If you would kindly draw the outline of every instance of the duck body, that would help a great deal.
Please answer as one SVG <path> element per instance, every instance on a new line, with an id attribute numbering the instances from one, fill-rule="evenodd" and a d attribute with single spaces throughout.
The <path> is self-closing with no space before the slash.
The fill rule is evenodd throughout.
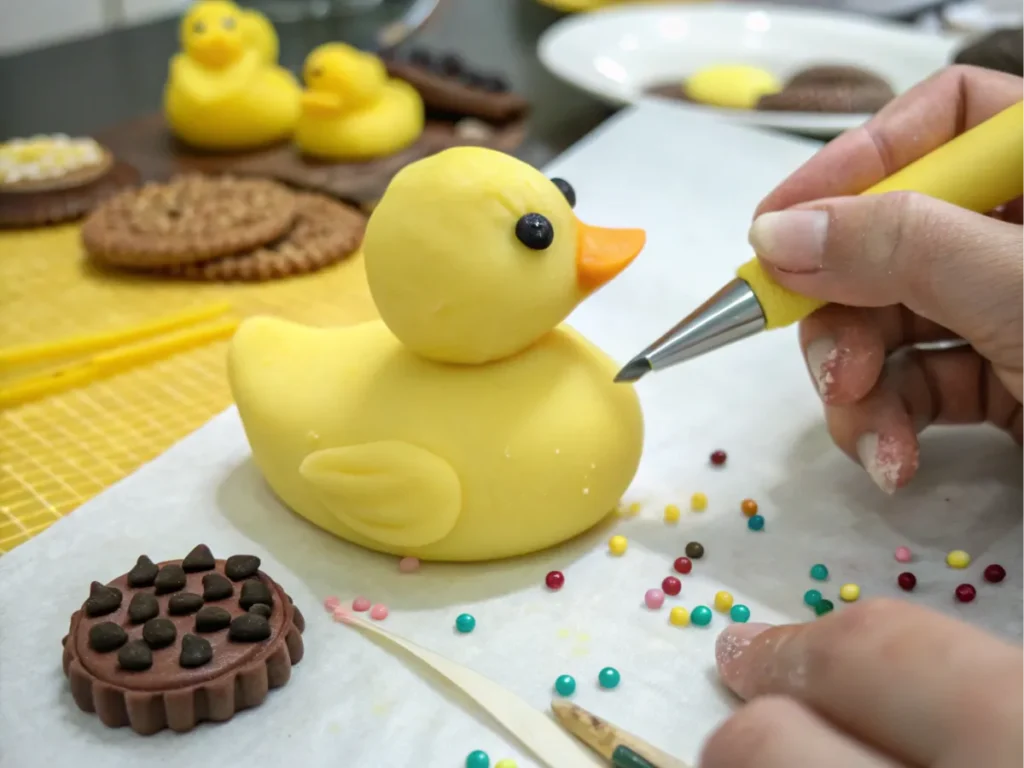
<path id="1" fill-rule="evenodd" d="M 272 489 L 295 512 L 335 535 L 374 550 L 431 560 L 470 561 L 509 557 L 547 548 L 587 530 L 613 510 L 635 473 L 642 448 L 642 417 L 634 389 L 611 383 L 617 368 L 607 356 L 566 325 L 559 326 L 521 353 L 489 364 L 468 366 L 430 361 L 408 350 L 381 321 L 340 329 L 316 329 L 268 318 L 254 318 L 242 324 L 231 347 L 229 367 L 232 389 L 256 462 Z"/>

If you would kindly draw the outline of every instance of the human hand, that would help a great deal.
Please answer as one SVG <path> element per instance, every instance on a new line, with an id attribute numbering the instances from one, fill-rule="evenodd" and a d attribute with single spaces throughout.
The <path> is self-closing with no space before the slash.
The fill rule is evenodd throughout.
<path id="1" fill-rule="evenodd" d="M 753 624 L 733 624 L 719 636 L 716 653 L 719 675 L 732 691 L 748 702 L 708 739 L 700 761 L 700 768 L 960 768 L 964 766 L 1019 768 L 1024 762 L 1021 736 L 1024 657 L 1020 650 L 961 622 L 912 604 L 883 600 L 860 603 L 811 623 L 775 627 Z"/>
<path id="2" fill-rule="evenodd" d="M 1022 278 L 1024 274 L 1020 199 L 1009 205 L 998 215 L 983 216 L 922 195 L 904 193 L 851 197 L 1022 98 L 1021 78 L 971 67 L 951 67 L 896 99 L 863 127 L 836 138 L 764 199 L 750 231 L 750 240 L 766 268 L 780 284 L 795 292 L 831 302 L 801 323 L 800 338 L 809 369 L 824 403 L 828 427 L 837 446 L 863 465 L 877 485 L 890 494 L 910 481 L 918 468 L 918 433 L 931 423 L 962 424 L 988 421 L 1008 431 L 1019 443 L 1022 439 Z M 911 345 L 955 338 L 964 338 L 971 346 L 949 351 L 906 350 Z"/>

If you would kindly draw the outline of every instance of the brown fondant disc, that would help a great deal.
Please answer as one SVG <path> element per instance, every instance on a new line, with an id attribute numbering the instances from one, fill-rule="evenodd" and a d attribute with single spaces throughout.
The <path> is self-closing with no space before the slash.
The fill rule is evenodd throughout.
<path id="1" fill-rule="evenodd" d="M 871 72 L 855 67 L 843 65 L 822 65 L 804 69 L 792 77 L 780 92 L 761 97 L 756 108 L 762 111 L 814 112 L 819 113 L 875 113 L 896 96 L 891 87 L 885 80 Z"/>
<path id="2" fill-rule="evenodd" d="M 0 192 L 0 228 L 14 228 L 53 225 L 77 219 L 87 214 L 111 197 L 139 183 L 139 173 L 133 166 L 116 160 L 109 170 L 94 180 L 85 182 L 73 187 L 39 191 Z"/>

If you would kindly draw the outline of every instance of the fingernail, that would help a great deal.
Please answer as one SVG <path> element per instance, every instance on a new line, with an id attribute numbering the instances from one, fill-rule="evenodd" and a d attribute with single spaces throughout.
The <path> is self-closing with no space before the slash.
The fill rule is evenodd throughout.
<path id="1" fill-rule="evenodd" d="M 818 210 L 788 210 L 763 214 L 755 219 L 748 233 L 748 240 L 760 257 L 781 270 L 795 272 L 809 272 L 821 269 L 829 221 L 829 212 Z"/>
<path id="2" fill-rule="evenodd" d="M 733 623 L 721 632 L 717 638 L 715 656 L 718 669 L 720 675 L 730 688 L 736 691 L 740 690 L 744 665 L 742 661 L 745 652 L 755 637 L 772 626 L 764 623 Z"/>
<path id="3" fill-rule="evenodd" d="M 871 432 L 863 434 L 857 441 L 856 447 L 858 457 L 863 467 L 879 488 L 889 495 L 893 494 L 897 488 L 903 465 L 899 452 L 897 441 L 890 437 L 880 437 L 877 433 Z"/>
<path id="4" fill-rule="evenodd" d="M 834 373 L 839 361 L 839 352 L 833 339 L 827 337 L 816 340 L 807 346 L 806 357 L 809 369 L 816 383 L 821 398 L 827 402 L 831 388 L 835 381 Z"/>

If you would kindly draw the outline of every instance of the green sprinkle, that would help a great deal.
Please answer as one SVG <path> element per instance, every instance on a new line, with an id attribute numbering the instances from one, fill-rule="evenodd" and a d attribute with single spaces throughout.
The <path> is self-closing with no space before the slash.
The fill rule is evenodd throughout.
<path id="1" fill-rule="evenodd" d="M 709 607 L 703 605 L 699 605 L 694 607 L 690 614 L 691 621 L 694 625 L 701 626 L 706 626 L 711 622 L 713 614 Z"/>
<path id="2" fill-rule="evenodd" d="M 809 589 L 804 593 L 803 600 L 806 605 L 812 607 L 816 606 L 822 599 L 822 596 L 821 592 L 815 589 Z"/>
<path id="3" fill-rule="evenodd" d="M 817 616 L 822 616 L 832 611 L 834 607 L 833 602 L 827 599 L 821 599 L 815 604 L 814 609 Z"/>
<path id="4" fill-rule="evenodd" d="M 599 683 L 602 688 L 607 689 L 613 689 L 619 685 L 621 678 L 620 673 L 615 668 L 607 667 L 601 670 L 599 674 Z"/>
<path id="5" fill-rule="evenodd" d="M 748 621 L 750 617 L 750 609 L 746 606 L 742 604 L 734 604 L 730 611 L 730 618 L 735 622 L 740 623 L 744 623 Z"/>
<path id="6" fill-rule="evenodd" d="M 481 750 L 475 750 L 468 755 L 465 762 L 466 768 L 489 768 L 490 762 L 488 754 Z"/>
<path id="7" fill-rule="evenodd" d="M 575 692 L 576 686 L 576 681 L 571 675 L 561 675 L 556 680 L 555 685 L 555 689 L 558 694 L 564 697 L 570 696 Z"/>
<path id="8" fill-rule="evenodd" d="M 815 564 L 810 570 L 810 577 L 815 580 L 820 581 L 824 581 L 828 579 L 829 573 L 828 568 L 823 564 Z"/>
<path id="9" fill-rule="evenodd" d="M 456 629 L 461 633 L 470 633 L 475 629 L 476 621 L 472 615 L 468 614 L 460 614 L 456 620 Z"/>

